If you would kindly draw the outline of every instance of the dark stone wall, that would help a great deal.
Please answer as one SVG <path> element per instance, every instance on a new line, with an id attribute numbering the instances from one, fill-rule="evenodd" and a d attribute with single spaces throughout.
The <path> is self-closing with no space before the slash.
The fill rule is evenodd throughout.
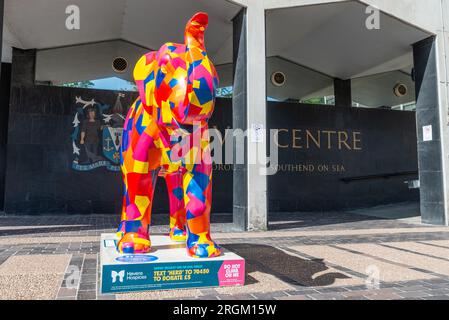
<path id="1" fill-rule="evenodd" d="M 269 102 L 267 108 L 268 128 L 284 129 L 279 135 L 279 145 L 288 147 L 279 150 L 279 162 L 282 169 L 276 175 L 268 177 L 269 212 L 319 211 L 363 207 L 407 201 L 415 201 L 419 199 L 418 189 L 410 190 L 404 181 L 418 179 L 415 113 L 385 110 L 277 103 Z M 356 148 L 361 150 L 354 150 L 353 138 L 348 140 L 351 151 L 342 143 L 339 149 L 337 134 L 322 133 L 325 131 L 346 132 L 350 139 L 356 131 Z M 309 137 L 309 148 L 307 148 L 306 129 L 316 138 L 321 133 L 320 149 Z M 331 137 L 330 149 L 327 140 Z M 341 133 L 342 141 L 345 137 L 345 133 Z M 308 167 L 298 167 L 304 164 Z"/>
<path id="2" fill-rule="evenodd" d="M 8 142 L 8 162 L 6 180 L 6 214 L 39 214 L 54 213 L 87 214 L 119 213 L 122 205 L 122 185 L 120 172 L 112 172 L 101 167 L 84 173 L 72 169 L 72 147 L 70 137 L 73 129 L 72 122 L 76 107 L 74 101 L 78 95 L 87 101 L 94 99 L 98 102 L 114 104 L 118 92 L 111 91 L 43 86 L 14 86 L 12 90 Z M 232 208 L 232 197 L 227 186 L 232 185 L 232 169 L 219 168 L 214 176 L 214 197 L 213 208 L 214 212 L 230 212 Z M 221 131 L 232 124 L 231 102 L 226 100 L 218 100 L 215 115 L 211 125 L 219 125 Z M 168 213 L 168 201 L 164 179 L 159 179 L 155 192 L 154 213 Z M 129 93 L 122 100 L 122 105 L 129 107 L 137 95 Z"/>
<path id="3" fill-rule="evenodd" d="M 418 178 L 415 114 L 410 112 L 323 106 L 313 106 L 270 102 L 267 106 L 267 128 L 285 129 L 279 134 L 279 143 L 290 147 L 280 149 L 280 164 L 284 166 L 277 175 L 268 177 L 268 195 L 270 212 L 278 212 L 336 210 L 399 202 L 419 199 L 418 190 L 409 190 L 404 181 Z M 38 86 L 34 84 L 34 51 L 15 50 L 13 56 L 10 105 L 8 124 L 7 161 L 5 188 L 5 210 L 7 214 L 65 214 L 117 213 L 121 210 L 122 188 L 120 173 L 100 168 L 86 172 L 72 170 L 73 151 L 70 138 L 73 128 L 72 122 L 76 107 L 75 98 L 80 95 L 84 100 L 94 99 L 101 103 L 114 104 L 118 92 L 99 90 Z M 243 167 L 235 171 L 229 166 L 219 166 L 214 169 L 212 213 L 230 213 L 233 209 L 233 195 L 239 197 L 234 205 L 234 212 L 244 212 L 245 198 L 243 192 L 238 192 L 245 184 L 245 171 Z M 233 104 L 244 105 L 245 85 L 240 85 L 241 91 L 233 99 L 217 99 L 214 115 L 210 123 L 211 127 L 216 127 L 223 133 L 226 128 L 239 127 L 244 128 L 245 113 L 233 108 Z M 304 133 L 308 129 L 314 134 L 324 131 L 360 132 L 360 150 L 347 150 L 333 146 L 329 150 L 325 144 L 326 137 L 321 136 L 321 148 L 304 148 Z M 153 208 L 155 213 L 168 213 L 168 204 L 165 183 L 161 178 L 157 183 Z M 121 104 L 127 109 L 136 97 L 136 93 L 127 93 Z M 315 170 L 303 172 L 297 168 L 301 165 L 314 166 Z M 236 68 L 236 80 L 245 82 L 245 77 L 237 74 L 242 70 Z M 328 166 L 328 171 L 319 173 L 318 166 Z M 8 91 L 7 80 L 1 89 Z M 2 107 L 6 102 L 6 96 L 2 96 Z M 241 219 L 239 223 L 244 225 L 245 221 Z"/>
<path id="4" fill-rule="evenodd" d="M 268 176 L 270 211 L 308 211 L 335 210 L 419 199 L 418 190 L 409 190 L 403 181 L 417 179 L 417 173 L 392 177 L 362 177 L 367 176 L 415 172 L 417 167 L 415 116 L 414 112 L 403 112 L 276 103 L 268 103 L 268 127 L 289 130 L 279 133 L 279 144 L 291 146 L 280 150 L 280 165 L 335 165 L 344 167 L 344 172 L 306 172 L 299 172 L 286 167 L 274 176 Z M 97 90 L 38 86 L 13 86 L 9 122 L 6 186 L 6 214 L 25 214 L 66 213 L 72 214 L 119 213 L 121 206 L 122 187 L 120 173 L 100 168 L 87 172 L 74 171 L 71 167 L 72 155 L 71 136 L 75 97 L 80 96 L 87 100 L 94 99 L 99 102 L 114 103 L 118 92 Z M 349 134 L 354 131 L 361 132 L 361 150 L 339 150 L 335 146 L 330 150 L 324 145 L 325 137 L 321 136 L 322 148 L 298 149 L 293 147 L 293 130 L 301 130 L 296 132 L 296 147 L 305 143 L 303 133 L 307 128 L 316 135 L 318 130 L 343 130 Z M 232 212 L 233 169 L 228 166 L 214 168 L 213 212 Z M 216 110 L 210 124 L 224 133 L 224 129 L 232 126 L 232 101 L 225 99 L 217 99 Z M 161 178 L 156 187 L 154 213 L 166 213 L 168 209 L 165 183 Z M 125 106 L 130 106 L 136 94 L 127 94 L 121 103 Z"/>
<path id="5" fill-rule="evenodd" d="M 4 11 L 4 0 L 0 0 L 0 57 L 2 56 L 3 44 L 3 29 Z M 0 74 L 1 72 L 1 66 L 2 68 L 1 58 L 0 60 Z"/>
<path id="6" fill-rule="evenodd" d="M 102 104 L 114 105 L 119 92 L 111 91 L 34 85 L 35 50 L 15 50 L 13 56 L 10 104 L 8 128 L 5 210 L 6 214 L 107 214 L 120 212 L 122 203 L 122 184 L 120 172 L 108 171 L 105 167 L 83 172 L 72 170 L 73 152 L 71 137 L 76 108 L 80 106 L 75 104 L 76 96 L 88 101 L 92 99 Z M 232 186 L 232 168 L 220 168 L 215 169 L 213 183 L 213 212 L 232 212 L 232 193 L 229 186 Z M 223 134 L 226 127 L 232 127 L 232 101 L 228 99 L 217 99 L 216 110 L 210 124 L 217 127 Z M 159 179 L 155 192 L 154 213 L 168 213 L 168 200 L 164 179 Z M 129 108 L 138 94 L 128 92 L 121 101 L 124 108 Z M 9 90 L 6 86 L 2 85 L 2 90 Z M 0 152 L 2 134 L 0 129 Z M 6 119 L 0 115 L 0 121 Z"/>
<path id="7" fill-rule="evenodd" d="M 63 213 L 83 214 L 90 213 L 108 213 L 119 212 L 121 204 L 121 181 L 119 173 L 109 172 L 102 168 L 87 172 L 74 171 L 71 167 L 72 155 L 71 137 L 75 96 L 81 96 L 85 99 L 94 98 L 98 101 L 115 101 L 116 96 L 115 92 L 41 86 L 13 86 L 11 94 L 11 106 L 9 122 L 5 207 L 6 214 L 30 214 Z"/>
<path id="8" fill-rule="evenodd" d="M 8 129 L 9 102 L 10 94 L 11 70 L 11 64 L 3 63 L 1 65 L 0 90 L 0 211 L 4 210 L 4 199 L 5 185 L 6 163 L 7 133 Z"/>
<path id="9" fill-rule="evenodd" d="M 213 178 L 213 190 L 212 213 L 231 213 L 233 206 L 233 194 L 232 189 L 234 177 L 233 176 L 233 165 L 214 165 Z M 225 136 L 225 130 L 232 127 L 232 109 L 233 107 L 231 99 L 216 99 L 215 109 L 212 117 L 209 123 L 210 128 L 215 128 L 219 130 L 223 139 Z M 222 151 L 223 163 L 225 160 L 225 146 L 223 146 Z"/>
<path id="10" fill-rule="evenodd" d="M 315 165 L 315 172 L 300 172 L 285 166 L 277 175 L 268 177 L 269 189 L 269 207 L 271 212 L 317 211 L 361 207 L 419 199 L 418 190 L 409 190 L 404 181 L 418 178 L 416 173 L 387 177 L 381 175 L 417 172 L 417 162 L 415 116 L 414 112 L 403 112 L 276 103 L 268 103 L 268 127 L 289 130 L 279 133 L 279 144 L 291 146 L 280 150 L 279 164 L 284 165 Z M 120 173 L 100 168 L 87 172 L 74 171 L 71 167 L 72 157 L 71 137 L 75 96 L 81 96 L 86 100 L 94 99 L 100 102 L 114 103 L 118 92 L 97 90 L 38 86 L 13 86 L 9 122 L 6 186 L 6 214 L 35 214 L 58 213 L 81 214 L 100 213 L 119 213 L 121 206 L 122 187 Z M 315 135 L 320 130 L 329 130 L 361 133 L 361 150 L 340 150 L 334 146 L 330 151 L 325 144 L 325 136 L 321 136 L 321 148 L 304 148 L 304 132 L 307 128 Z M 232 212 L 233 169 L 226 166 L 214 170 L 213 212 Z M 227 127 L 232 127 L 232 100 L 218 99 L 211 126 L 219 128 L 222 134 Z M 156 187 L 154 213 L 166 213 L 168 209 L 165 183 L 161 178 Z M 333 166 L 344 166 L 344 172 L 316 172 L 319 164 Z M 127 94 L 121 103 L 125 106 L 130 106 L 136 94 Z M 295 146 L 303 145 L 303 149 L 293 148 L 293 130 L 297 130 Z"/>

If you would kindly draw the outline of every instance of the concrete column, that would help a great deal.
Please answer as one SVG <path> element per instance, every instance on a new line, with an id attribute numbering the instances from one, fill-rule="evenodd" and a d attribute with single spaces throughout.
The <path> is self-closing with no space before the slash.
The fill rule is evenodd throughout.
<path id="1" fill-rule="evenodd" d="M 437 49 L 435 37 L 430 37 L 413 45 L 416 95 L 416 110 L 418 141 L 418 158 L 420 185 L 421 217 L 424 223 L 443 225 L 447 224 L 447 210 L 445 188 L 446 185 L 443 173 L 443 158 L 448 156 L 443 153 L 445 136 L 443 138 L 441 128 L 446 125 L 441 122 L 442 118 L 440 113 L 443 108 L 440 104 L 437 56 Z M 427 129 L 430 133 L 424 134 Z"/>
<path id="2" fill-rule="evenodd" d="M 233 99 L 234 129 L 250 130 L 255 126 L 262 129 L 266 129 L 266 82 L 265 65 L 266 61 L 265 46 L 265 12 L 262 0 L 248 0 L 248 7 L 238 15 L 234 21 L 234 62 L 235 66 L 234 79 L 234 95 Z M 245 160 L 245 165 L 234 165 L 234 205 L 233 210 L 234 222 L 240 229 L 249 231 L 266 230 L 268 221 L 267 206 L 267 178 L 261 169 L 266 166 L 263 162 L 266 158 L 266 139 L 264 135 L 261 140 L 248 137 L 244 146 Z M 264 157 L 256 157 L 256 153 Z"/>
<path id="3" fill-rule="evenodd" d="M 352 105 L 351 79 L 345 80 L 340 79 L 335 77 L 334 82 L 334 83 L 335 106 L 342 107 L 351 107 Z"/>
<path id="4" fill-rule="evenodd" d="M 6 63 L 1 70 L 0 83 L 0 211 L 4 210 L 5 181 L 6 171 L 6 153 L 7 145 L 8 127 L 9 107 L 11 84 L 11 64 Z"/>
<path id="5" fill-rule="evenodd" d="M 2 69 L 3 31 L 4 4 L 4 0 L 0 0 L 0 211 L 4 211 L 5 180 L 6 168 L 6 155 L 7 133 L 8 117 L 9 107 L 10 85 L 10 73 L 11 75 L 10 67 Z"/>
<path id="6" fill-rule="evenodd" d="M 0 75 L 1 73 L 1 65 L 2 53 L 3 47 L 2 49 L 3 41 L 3 26 L 4 8 L 4 0 L 0 0 Z"/>
<path id="7" fill-rule="evenodd" d="M 30 87 L 35 85 L 35 73 L 36 53 L 36 49 L 23 50 L 21 49 L 13 48 L 12 67 L 12 74 L 11 85 L 14 86 Z"/>
<path id="8" fill-rule="evenodd" d="M 242 130 L 243 133 L 247 128 L 247 38 L 246 34 L 247 28 L 246 9 L 242 9 L 233 21 L 233 114 L 233 128 Z M 245 141 L 243 146 L 238 146 L 234 139 L 233 152 L 234 157 L 233 186 L 233 222 L 236 227 L 241 230 L 247 230 L 247 225 L 248 205 L 247 198 L 248 194 L 247 159 L 245 151 L 247 148 L 247 141 Z M 245 163 L 241 164 L 236 162 L 237 157 L 242 152 L 245 158 Z"/>
<path id="9" fill-rule="evenodd" d="M 440 3 L 442 7 L 440 11 L 441 13 L 440 26 L 436 32 L 436 47 L 437 73 L 439 84 L 439 107 L 442 157 L 443 183 L 445 197 L 444 201 L 445 217 L 445 224 L 449 225 L 449 0 L 442 0 Z"/>
<path id="10" fill-rule="evenodd" d="M 257 125 L 260 128 L 266 129 L 266 76 L 265 11 L 263 1 L 257 0 L 251 0 L 247 9 L 247 77 L 248 81 L 247 86 L 247 127 L 250 129 Z M 267 176 L 260 171 L 267 166 L 259 161 L 263 160 L 260 155 L 266 156 L 267 144 L 266 138 L 262 141 L 256 141 L 251 138 L 248 141 L 248 157 L 257 158 L 253 156 L 258 153 L 257 163 L 252 164 L 248 163 L 248 207 L 247 230 L 266 230 L 268 225 L 267 184 Z"/>

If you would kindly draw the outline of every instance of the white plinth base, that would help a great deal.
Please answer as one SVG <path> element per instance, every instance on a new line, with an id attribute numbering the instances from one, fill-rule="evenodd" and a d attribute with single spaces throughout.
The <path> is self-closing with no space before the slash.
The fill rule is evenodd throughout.
<path id="1" fill-rule="evenodd" d="M 102 234 L 100 250 L 101 276 L 101 287 L 102 293 L 112 293 L 169 289 L 244 285 L 245 271 L 245 259 L 231 252 L 226 251 L 219 257 L 198 259 L 188 256 L 184 243 L 172 242 L 168 236 L 151 235 L 152 251 L 147 254 L 121 254 L 117 252 L 116 247 L 117 238 L 115 234 Z"/>

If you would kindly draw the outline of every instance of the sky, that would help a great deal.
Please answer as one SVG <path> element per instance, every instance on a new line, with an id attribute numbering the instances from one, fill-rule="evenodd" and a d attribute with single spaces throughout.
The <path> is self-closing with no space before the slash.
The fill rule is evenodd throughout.
<path id="1" fill-rule="evenodd" d="M 132 83 L 128 81 L 121 79 L 117 77 L 109 77 L 111 78 L 107 78 L 95 80 L 90 81 L 95 85 L 91 88 L 98 89 L 110 90 L 125 91 L 137 91 L 135 85 Z"/>

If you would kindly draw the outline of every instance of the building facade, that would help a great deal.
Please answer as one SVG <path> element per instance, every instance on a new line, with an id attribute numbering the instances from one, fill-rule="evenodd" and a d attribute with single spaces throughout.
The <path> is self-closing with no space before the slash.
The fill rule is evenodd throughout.
<path id="1" fill-rule="evenodd" d="M 217 168 L 215 211 L 232 213 L 234 223 L 243 230 L 266 230 L 270 215 L 275 212 L 324 211 L 408 201 L 419 201 L 423 222 L 441 225 L 449 224 L 449 88 L 449 0 L 365 0 L 355 1 L 281 0 L 147 1 L 143 4 L 133 0 L 51 1 L 0 0 L 3 21 L 0 149 L 4 206 L 5 214 L 80 213 L 113 213 L 120 205 L 110 199 L 120 199 L 120 181 L 114 161 L 114 130 L 120 127 L 119 117 L 103 135 L 101 161 L 84 162 L 76 157 L 78 150 L 76 127 L 84 115 L 78 110 L 95 98 L 99 111 L 108 116 L 121 115 L 136 96 L 131 90 L 92 91 L 85 82 L 114 76 L 132 82 L 132 67 L 122 68 L 118 56 L 131 66 L 145 52 L 158 47 L 164 41 L 176 41 L 188 16 L 199 10 L 208 12 L 211 18 L 208 45 L 221 79 L 223 92 L 228 88 L 229 94 L 217 102 L 220 110 L 213 121 L 221 132 L 228 128 L 250 130 L 256 135 L 245 140 L 243 151 L 234 142 L 234 155 L 243 154 L 243 162 Z M 79 9 L 80 26 L 67 27 L 67 19 L 78 16 L 71 6 Z M 273 143 L 279 153 L 279 163 L 273 163 Z M 278 129 L 276 139 L 271 140 L 270 129 Z M 264 155 L 257 161 L 250 161 L 253 154 Z M 414 112 L 403 112 L 411 104 Z M 278 164 L 274 173 L 268 170 Z M 162 185 L 158 193 L 165 193 Z M 419 179 L 419 190 L 414 187 Z"/>

